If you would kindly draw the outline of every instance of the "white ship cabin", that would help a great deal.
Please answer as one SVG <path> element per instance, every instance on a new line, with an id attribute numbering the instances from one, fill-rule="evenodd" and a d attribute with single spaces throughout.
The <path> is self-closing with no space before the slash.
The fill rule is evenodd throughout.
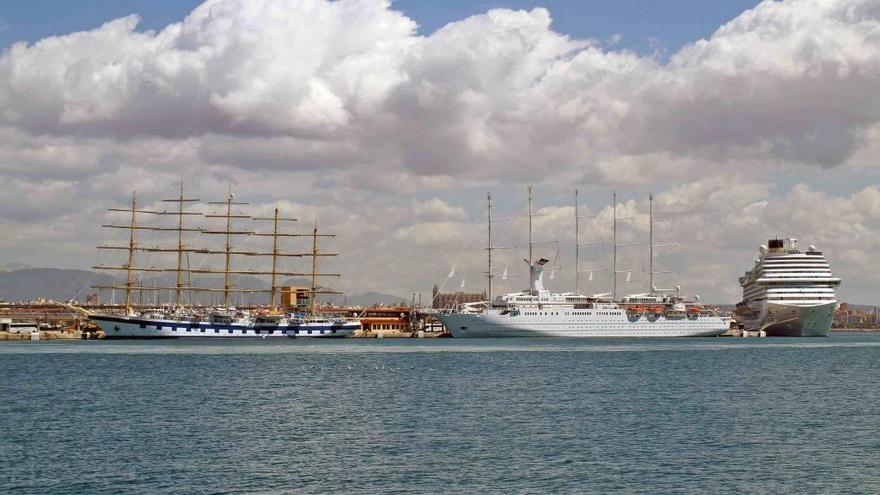
<path id="1" fill-rule="evenodd" d="M 810 245 L 805 252 L 798 248 L 797 239 L 770 239 L 767 245 L 760 246 L 760 255 L 755 261 L 754 267 L 738 279 L 743 289 L 743 300 L 739 306 L 745 306 L 749 303 L 773 302 L 800 305 L 812 305 L 827 302 L 836 302 L 834 288 L 840 285 L 841 280 L 833 276 L 829 265 L 822 252 Z"/>
<path id="2" fill-rule="evenodd" d="M 492 301 L 491 306 L 494 309 L 504 310 L 543 306 L 565 306 L 577 308 L 618 309 L 618 307 L 613 301 L 610 294 L 598 294 L 590 296 L 582 295 L 571 292 L 563 293 L 552 293 L 543 286 L 543 275 L 544 265 L 550 261 L 542 258 L 530 266 L 530 286 L 529 290 L 499 296 Z M 487 301 L 464 304 L 464 311 L 479 312 L 487 308 Z"/>

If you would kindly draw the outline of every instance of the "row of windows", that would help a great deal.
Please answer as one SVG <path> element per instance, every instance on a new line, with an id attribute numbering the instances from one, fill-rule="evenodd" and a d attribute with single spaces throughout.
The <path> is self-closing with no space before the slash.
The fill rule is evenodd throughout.
<path id="1" fill-rule="evenodd" d="M 396 330 L 403 329 L 405 326 L 399 324 L 374 324 L 369 326 L 366 330 Z"/>
<path id="2" fill-rule="evenodd" d="M 618 312 L 610 312 L 566 312 L 563 314 L 567 316 L 574 315 L 622 315 L 622 312 L 616 311 Z M 559 312 L 525 312 L 522 314 L 531 316 L 546 315 L 559 315 Z"/>
<path id="3" fill-rule="evenodd" d="M 212 330 L 214 334 L 220 334 L 222 329 L 209 329 L 203 328 L 199 329 L 187 328 L 185 330 L 186 333 L 193 333 L 195 330 L 199 331 L 195 333 L 207 333 Z M 244 335 L 250 334 L 259 335 L 262 333 L 262 329 L 246 330 L 243 329 L 239 332 Z M 266 330 L 266 335 L 279 335 L 285 332 L 281 330 Z M 176 330 L 169 327 L 165 327 L 166 330 L 184 332 L 184 328 L 177 328 Z M 232 335 L 234 333 L 234 329 L 226 329 L 225 333 L 228 335 Z M 306 334 L 313 334 L 313 329 L 307 329 Z M 146 324 L 141 324 L 139 328 L 146 328 Z M 162 327 L 156 325 L 156 330 L 160 330 Z M 330 329 L 332 333 L 336 333 L 336 329 Z M 324 330 L 317 330 L 318 333 L 324 333 Z M 297 331 L 298 334 L 301 331 Z"/>

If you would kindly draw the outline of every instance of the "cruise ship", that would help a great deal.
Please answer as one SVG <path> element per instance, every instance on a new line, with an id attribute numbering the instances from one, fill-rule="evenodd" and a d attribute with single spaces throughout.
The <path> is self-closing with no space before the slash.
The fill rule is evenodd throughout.
<path id="1" fill-rule="evenodd" d="M 833 275 L 824 254 L 811 245 L 805 252 L 798 248 L 797 239 L 770 239 L 767 246 L 760 246 L 760 256 L 756 259 L 754 267 L 738 279 L 743 290 L 743 299 L 737 306 L 735 314 L 738 322 L 748 331 L 763 330 L 769 336 L 827 336 L 837 304 L 835 289 L 842 281 Z"/>
<path id="2" fill-rule="evenodd" d="M 489 300 L 466 304 L 459 308 L 440 312 L 437 316 L 454 337 L 704 337 L 720 335 L 730 329 L 732 319 L 718 314 L 714 309 L 702 306 L 696 301 L 687 301 L 681 296 L 680 287 L 669 290 L 658 290 L 653 284 L 653 275 L 648 293 L 635 294 L 616 300 L 616 279 L 612 293 L 587 296 L 577 293 L 551 293 L 543 284 L 544 267 L 550 261 L 542 258 L 535 262 L 524 260 L 529 265 L 530 283 L 528 290 L 506 294 L 495 299 L 491 297 L 492 264 L 491 223 L 491 197 L 489 197 L 489 269 L 487 273 L 490 282 Z M 614 227 L 616 248 L 616 198 L 614 198 Z M 531 220 L 529 226 L 530 259 L 532 254 Z M 529 219 L 532 215 L 531 206 L 532 196 L 529 187 Z M 653 226 L 653 202 L 650 220 Z M 653 237 L 649 243 L 653 248 Z M 616 274 L 616 253 L 614 270 Z M 576 209 L 575 222 L 578 217 Z"/>

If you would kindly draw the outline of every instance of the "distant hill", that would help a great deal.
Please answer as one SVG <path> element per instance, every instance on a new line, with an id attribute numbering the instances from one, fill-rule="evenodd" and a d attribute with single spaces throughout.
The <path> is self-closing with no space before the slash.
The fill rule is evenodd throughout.
<path id="1" fill-rule="evenodd" d="M 9 271 L 0 271 L 0 299 L 7 301 L 22 301 L 38 299 L 73 300 L 84 301 L 87 295 L 96 292 L 92 285 L 124 285 L 124 279 L 93 271 L 47 268 L 26 268 Z M 360 294 L 325 296 L 320 299 L 342 305 L 343 301 L 350 305 L 369 306 L 374 304 L 393 305 L 407 300 L 401 297 L 374 292 L 368 292 Z M 234 286 L 268 290 L 269 284 L 259 278 L 247 276 L 233 276 Z M 145 291 L 142 296 L 136 292 L 133 296 L 134 300 L 169 302 L 173 296 L 173 291 Z M 176 275 L 172 273 L 156 277 L 142 279 L 143 286 L 172 287 L 176 286 Z M 202 287 L 222 288 L 224 284 L 223 276 L 212 275 L 210 276 L 193 276 L 192 284 Z M 233 304 L 263 304 L 269 296 L 265 293 L 237 294 L 233 298 Z M 193 302 L 200 304 L 222 303 L 222 293 L 197 293 L 193 295 Z M 284 285 L 307 286 L 309 281 L 302 279 L 284 280 Z M 109 302 L 111 295 L 109 290 L 104 290 L 101 295 L 105 302 Z M 116 302 L 122 302 L 123 290 L 116 290 Z"/>
<path id="2" fill-rule="evenodd" d="M 47 268 L 28 268 L 19 270 L 0 272 L 0 299 L 8 301 L 33 300 L 39 298 L 65 300 L 75 298 L 84 299 L 86 294 L 93 292 L 89 287 L 95 284 L 106 284 L 114 282 L 114 277 L 82 270 L 71 270 Z"/>
<path id="3" fill-rule="evenodd" d="M 0 267 L 0 272 L 4 272 L 20 270 L 28 269 L 33 267 L 29 265 L 22 263 L 16 263 L 12 262 L 14 263 L 9 263 Z"/>

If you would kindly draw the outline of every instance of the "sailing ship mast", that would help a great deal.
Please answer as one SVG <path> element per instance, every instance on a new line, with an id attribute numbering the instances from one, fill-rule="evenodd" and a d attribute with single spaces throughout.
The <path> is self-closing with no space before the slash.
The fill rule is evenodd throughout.
<path id="1" fill-rule="evenodd" d="M 180 306 L 181 292 L 184 285 L 183 280 L 184 246 L 183 238 L 184 226 L 184 217 L 188 215 L 201 215 L 201 213 L 195 212 L 186 212 L 183 206 L 187 203 L 195 203 L 201 200 L 197 198 L 185 198 L 183 183 L 181 181 L 179 198 L 173 199 L 162 199 L 163 202 L 179 204 L 177 213 L 178 219 L 178 225 L 177 276 L 175 294 L 175 306 Z M 161 214 L 174 214 L 164 212 Z"/>
<path id="2" fill-rule="evenodd" d="M 310 313 L 313 318 L 317 315 L 317 294 L 339 294 L 340 292 L 336 291 L 318 290 L 317 281 L 317 277 L 340 277 L 342 274 L 334 273 L 322 274 L 317 272 L 318 265 L 317 261 L 319 256 L 337 256 L 337 253 L 321 253 L 318 249 L 318 237 L 336 238 L 336 234 L 319 234 L 318 229 L 317 220 L 315 220 L 312 233 L 304 235 L 312 237 L 312 249 L 311 254 L 304 254 L 304 256 L 312 256 L 312 265 L 310 291 Z"/>
<path id="3" fill-rule="evenodd" d="M 183 219 L 184 215 L 200 215 L 200 213 L 182 211 L 184 203 L 195 201 L 183 197 L 183 189 L 181 185 L 181 194 L 179 199 L 166 201 L 179 202 L 180 208 L 175 212 L 137 209 L 136 192 L 132 194 L 131 208 L 111 208 L 107 211 L 130 213 L 130 220 L 128 225 L 105 224 L 101 227 L 129 230 L 129 241 L 127 246 L 98 246 L 99 249 L 112 250 L 126 250 L 128 254 L 128 262 L 122 267 L 93 266 L 93 269 L 122 271 L 126 271 L 126 281 L 125 286 L 111 285 L 92 286 L 98 289 L 125 289 L 125 310 L 127 315 L 131 309 L 131 294 L 133 290 L 138 290 L 141 295 L 144 290 L 163 290 L 167 288 L 147 287 L 142 287 L 142 284 L 134 279 L 134 272 L 155 271 L 160 271 L 155 269 L 137 268 L 134 264 L 136 251 L 147 252 L 175 251 L 179 252 L 183 250 L 183 232 L 200 230 L 198 229 L 184 228 Z M 137 230 L 160 231 L 178 231 L 178 249 L 166 249 L 141 247 L 136 240 L 136 234 Z M 137 214 L 162 215 L 175 215 L 179 217 L 178 227 L 162 227 L 137 224 Z M 178 256 L 178 266 L 173 270 L 178 272 L 177 297 L 177 303 L 179 304 L 180 291 L 183 287 L 182 280 L 182 256 Z M 134 286 L 136 281 L 139 286 Z"/>
<path id="4" fill-rule="evenodd" d="M 580 244 L 579 227 L 580 221 L 578 195 L 578 189 L 575 189 L 574 194 L 574 203 L 575 211 L 574 209 L 575 225 L 575 269 L 574 273 L 575 279 L 575 294 L 580 294 L 579 283 L 579 275 L 580 271 L 579 264 L 579 250 Z"/>
<path id="5" fill-rule="evenodd" d="M 232 231 L 232 219 L 250 219 L 250 215 L 232 215 L 232 205 L 246 205 L 249 203 L 243 202 L 235 202 L 233 193 L 230 186 L 226 201 L 222 202 L 208 202 L 209 205 L 226 205 L 226 214 L 220 214 L 205 215 L 206 218 L 223 218 L 227 221 L 225 230 L 215 231 L 203 231 L 204 234 L 210 234 L 225 235 L 225 269 L 222 273 L 224 274 L 224 307 L 229 307 L 229 294 L 232 288 L 231 275 L 231 261 L 233 253 L 232 248 L 232 235 L 250 235 L 255 232 L 249 231 Z"/>
<path id="6" fill-rule="evenodd" d="M 649 282 L 648 293 L 651 294 L 654 292 L 654 282 L 653 259 L 654 242 L 653 241 L 653 228 L 654 224 L 653 213 L 653 193 L 649 193 L 649 270 Z"/>
<path id="7" fill-rule="evenodd" d="M 661 292 L 671 290 L 669 289 L 657 289 L 655 286 L 655 275 L 660 274 L 678 273 L 678 270 L 664 270 L 656 271 L 653 269 L 654 263 L 654 252 L 655 248 L 677 247 L 677 243 L 654 244 L 654 223 L 671 220 L 668 218 L 655 219 L 653 212 L 653 195 L 651 192 L 649 195 L 649 270 L 649 293 Z"/>
<path id="8" fill-rule="evenodd" d="M 616 191 L 612 191 L 612 212 L 613 216 L 612 227 L 613 235 L 612 246 L 612 300 L 617 300 L 616 296 L 617 294 L 617 221 L 616 208 L 617 204 L 616 197 Z"/>
<path id="9" fill-rule="evenodd" d="M 529 259 L 528 257 L 529 266 L 531 267 L 533 263 L 533 252 L 532 229 L 532 203 L 533 199 L 532 192 L 532 185 L 530 184 L 527 189 L 528 193 L 528 221 Z"/>
<path id="10" fill-rule="evenodd" d="M 132 195 L 130 233 L 128 255 L 128 260 L 126 266 L 127 275 L 126 279 L 125 300 L 125 311 L 129 315 L 131 304 L 132 271 L 131 269 L 134 261 L 135 239 L 136 213 L 136 192 L 133 192 Z"/>
<path id="11" fill-rule="evenodd" d="M 491 193 L 487 193 L 487 207 L 488 233 L 487 248 L 488 264 L 486 273 L 488 282 L 488 293 L 487 293 L 489 305 L 491 306 L 492 300 L 492 285 L 494 274 L 493 275 L 492 254 L 493 249 L 492 238 L 492 202 Z"/>
<path id="12" fill-rule="evenodd" d="M 125 289 L 125 313 L 131 312 L 133 291 L 158 291 L 167 290 L 176 292 L 176 302 L 179 306 L 181 293 L 187 291 L 224 292 L 224 306 L 228 306 L 230 293 L 270 293 L 274 307 L 278 288 L 277 277 L 336 276 L 340 274 L 316 274 L 314 262 L 312 272 L 307 273 L 278 270 L 278 259 L 282 257 L 325 256 L 336 256 L 330 253 L 318 253 L 315 244 L 311 253 L 282 252 L 279 246 L 279 237 L 335 237 L 328 235 L 283 233 L 279 230 L 280 222 L 297 220 L 281 217 L 279 209 L 275 208 L 275 215 L 270 218 L 255 218 L 242 214 L 233 214 L 232 206 L 248 204 L 235 201 L 231 189 L 226 201 L 207 203 L 226 206 L 225 214 L 203 215 L 208 218 L 226 218 L 226 230 L 209 230 L 202 228 L 192 228 L 184 226 L 184 217 L 190 215 L 201 215 L 202 213 L 184 211 L 184 205 L 200 200 L 184 197 L 182 185 L 179 198 L 162 201 L 178 203 L 177 211 L 160 211 L 139 209 L 134 193 L 130 208 L 110 208 L 109 211 L 130 213 L 130 219 L 127 225 L 107 224 L 102 227 L 130 230 L 128 246 L 99 246 L 98 249 L 128 250 L 128 262 L 122 266 L 94 266 L 93 269 L 126 271 L 126 284 L 96 285 L 95 289 Z M 226 235 L 225 249 L 216 250 L 186 246 L 184 232 Z M 145 246 L 137 242 L 136 232 L 141 230 L 179 233 L 175 247 Z M 205 268 L 184 268 L 184 253 L 191 253 L 226 256 L 224 270 Z M 235 235 L 262 236 L 273 237 L 273 248 L 271 252 L 235 249 L 232 240 Z M 143 267 L 135 266 L 137 252 L 177 253 L 177 266 Z M 272 256 L 272 271 L 258 270 L 235 270 L 232 266 L 232 257 L 237 255 L 248 256 Z M 233 287 L 231 275 L 272 276 L 272 281 L 270 290 L 237 288 Z M 146 286 L 134 275 L 139 272 L 158 273 L 177 272 L 177 283 L 174 287 Z M 193 287 L 190 281 L 184 283 L 184 274 L 224 274 L 224 288 Z M 274 226 L 272 233 L 263 233 L 246 230 L 233 230 L 232 219 L 271 220 Z M 137 214 L 162 215 L 175 215 L 178 221 L 174 228 L 139 224 Z"/>
<path id="13" fill-rule="evenodd" d="M 280 256 L 289 256 L 302 257 L 303 253 L 282 253 L 279 249 L 279 238 L 296 236 L 292 234 L 279 233 L 279 222 L 296 222 L 297 218 L 285 218 L 279 216 L 279 208 L 276 206 L 274 210 L 274 216 L 270 218 L 255 217 L 253 220 L 258 221 L 273 221 L 273 233 L 269 234 L 265 233 L 255 233 L 256 236 L 268 236 L 273 237 L 271 278 L 270 301 L 270 307 L 276 307 L 277 281 L 278 272 L 277 267 L 277 261 Z"/>

